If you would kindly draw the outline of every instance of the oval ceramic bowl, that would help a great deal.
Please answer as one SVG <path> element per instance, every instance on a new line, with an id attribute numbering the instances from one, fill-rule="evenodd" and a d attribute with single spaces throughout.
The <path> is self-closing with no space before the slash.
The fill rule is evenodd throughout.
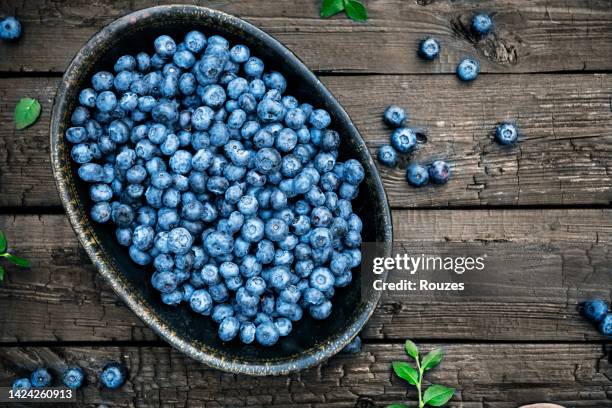
<path id="1" fill-rule="evenodd" d="M 306 316 L 294 325 L 294 331 L 271 348 L 254 345 L 244 345 L 237 341 L 222 343 L 217 336 L 217 327 L 210 319 L 191 312 L 188 306 L 170 307 L 162 304 L 159 294 L 150 285 L 150 268 L 144 268 L 132 263 L 126 249 L 116 243 L 112 226 L 93 224 L 88 211 L 92 204 L 88 196 L 88 186 L 76 176 L 76 166 L 70 161 L 70 148 L 62 137 L 69 124 L 71 113 L 76 106 L 80 89 L 89 86 L 92 74 L 101 70 L 112 71 L 113 63 L 119 56 L 144 51 L 152 53 L 153 39 L 162 34 L 167 34 L 180 41 L 189 30 L 200 30 L 207 35 L 220 34 L 232 42 L 248 44 L 253 54 L 263 59 L 267 69 L 277 69 L 287 77 L 289 85 L 287 93 L 330 112 L 334 127 L 342 136 L 340 159 L 357 158 L 365 168 L 366 179 L 354 204 L 354 211 L 362 217 L 364 224 L 363 242 L 392 242 L 392 222 L 383 186 L 365 144 L 347 114 L 331 94 L 297 57 L 274 38 L 241 19 L 208 8 L 175 5 L 154 7 L 138 11 L 118 19 L 100 31 L 78 52 L 65 73 L 54 102 L 51 125 L 51 155 L 54 174 L 64 208 L 81 243 L 96 266 L 122 300 L 151 328 L 174 347 L 191 357 L 216 368 L 235 373 L 258 375 L 282 374 L 303 369 L 321 362 L 338 352 L 356 336 L 371 316 L 380 296 L 380 292 L 361 293 L 362 277 L 358 267 L 354 272 L 354 280 L 350 286 L 336 292 L 332 315 L 326 320 L 318 321 Z"/>

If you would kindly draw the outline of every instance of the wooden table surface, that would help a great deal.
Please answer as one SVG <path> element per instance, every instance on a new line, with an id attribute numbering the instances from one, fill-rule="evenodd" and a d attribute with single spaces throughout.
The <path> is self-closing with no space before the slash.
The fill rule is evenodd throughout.
<path id="1" fill-rule="evenodd" d="M 453 181 L 441 188 L 412 189 L 406 185 L 401 169 L 379 168 L 393 209 L 395 240 L 405 250 L 424 244 L 447 251 L 479 251 L 491 254 L 487 268 L 491 278 L 483 290 L 462 296 L 439 298 L 413 294 L 383 301 L 363 333 L 364 351 L 354 356 L 336 356 L 319 367 L 284 377 L 256 378 L 221 373 L 188 359 L 165 344 L 124 305 L 97 274 L 63 214 L 50 169 L 48 130 L 52 101 L 63 71 L 81 45 L 105 24 L 127 12 L 159 3 L 143 0 L 0 0 L 0 14 L 17 14 L 23 25 L 23 37 L 15 44 L 0 43 L 0 226 L 16 251 L 34 263 L 30 271 L 10 268 L 0 290 L 0 386 L 39 365 L 61 368 L 64 363 L 77 362 L 86 370 L 91 384 L 78 393 L 82 406 L 243 407 L 379 407 L 392 402 L 415 401 L 415 394 L 391 373 L 390 362 L 404 357 L 402 342 L 409 337 L 427 349 L 442 344 L 447 354 L 441 370 L 432 372 L 432 380 L 459 389 L 451 405 L 464 408 L 513 407 L 530 402 L 554 402 L 569 407 L 612 407 L 612 371 L 607 341 L 577 313 L 576 303 L 592 295 L 609 298 L 612 279 L 612 4 L 611 0 L 522 0 L 473 2 L 465 0 L 368 0 L 370 19 L 367 24 L 354 23 L 341 16 L 328 20 L 318 18 L 319 0 L 206 1 L 200 3 L 242 17 L 277 37 L 314 70 L 346 108 L 373 152 L 390 137 L 381 120 L 381 113 L 390 102 L 408 107 L 413 123 L 428 128 L 428 144 L 416 153 L 415 160 L 442 156 L 454 164 Z M 108 392 L 97 387 L 94 374 L 109 360 L 121 360 L 130 367 L 130 380 L 120 391 Z M 38 123 L 24 131 L 14 131 L 12 112 L 20 97 L 38 97 L 44 109 Z M 497 121 L 516 119 L 525 134 L 514 149 L 503 149 L 492 142 L 492 131 Z M 496 34 L 479 41 L 466 30 L 474 9 L 494 12 Z M 481 61 L 483 74 L 471 85 L 459 83 L 453 72 L 459 57 L 473 54 Z M 416 43 L 427 33 L 441 40 L 443 51 L 440 60 L 426 64 L 415 57 Z"/>

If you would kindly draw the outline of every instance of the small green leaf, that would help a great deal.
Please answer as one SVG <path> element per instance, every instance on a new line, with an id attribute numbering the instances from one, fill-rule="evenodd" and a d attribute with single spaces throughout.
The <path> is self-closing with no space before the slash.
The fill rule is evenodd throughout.
<path id="1" fill-rule="evenodd" d="M 431 351 L 424 357 L 422 361 L 421 366 L 424 371 L 428 370 L 438 365 L 442 360 L 443 354 L 442 350 L 438 348 Z"/>
<path id="2" fill-rule="evenodd" d="M 405 344 L 405 349 L 407 354 L 414 359 L 418 359 L 419 353 L 418 348 L 415 343 L 409 340 L 407 340 Z"/>
<path id="3" fill-rule="evenodd" d="M 355 21 L 361 22 L 365 22 L 368 17 L 367 11 L 363 3 L 357 0 L 344 0 L 344 6 L 347 16 Z"/>
<path id="4" fill-rule="evenodd" d="M 15 264 L 22 267 L 30 267 L 30 262 L 27 260 L 11 254 L 6 254 L 6 258 Z"/>
<path id="5" fill-rule="evenodd" d="M 395 373 L 399 377 L 405 380 L 412 385 L 416 385 L 419 381 L 419 374 L 416 369 L 415 369 L 405 362 L 393 362 L 392 365 Z"/>
<path id="6" fill-rule="evenodd" d="M 403 404 L 392 404 L 390 405 L 389 405 L 385 408 L 408 408 L 408 406 Z"/>
<path id="7" fill-rule="evenodd" d="M 440 385 L 431 385 L 425 392 L 423 398 L 424 403 L 434 407 L 439 407 L 444 405 L 454 396 L 455 389 L 447 387 Z"/>
<path id="8" fill-rule="evenodd" d="M 1 230 L 0 232 L 0 254 L 3 253 L 5 253 L 7 249 L 7 243 L 5 235 Z"/>
<path id="9" fill-rule="evenodd" d="M 321 17 L 326 18 L 330 17 L 344 10 L 345 8 L 343 0 L 323 0 L 320 12 Z"/>
<path id="10" fill-rule="evenodd" d="M 39 116 L 41 111 L 41 107 L 40 103 L 36 100 L 31 98 L 22 98 L 16 106 L 14 114 L 16 129 L 20 130 L 25 128 L 33 124 L 37 120 Z"/>
<path id="11" fill-rule="evenodd" d="M 1 265 L 0 268 L 0 281 L 1 283 L 4 279 L 5 270 L 4 269 Z"/>

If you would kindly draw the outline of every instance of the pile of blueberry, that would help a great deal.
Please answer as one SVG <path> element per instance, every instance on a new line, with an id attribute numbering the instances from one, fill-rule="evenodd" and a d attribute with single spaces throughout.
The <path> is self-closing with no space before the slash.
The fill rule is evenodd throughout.
<path id="1" fill-rule="evenodd" d="M 599 332 L 606 336 L 612 336 L 612 313 L 610 313 L 608 302 L 601 299 L 592 299 L 583 303 L 579 306 L 584 316 L 589 320 L 598 326 Z"/>
<path id="2" fill-rule="evenodd" d="M 13 41 L 18 39 L 21 35 L 21 24 L 16 18 L 11 16 L 8 16 L 0 20 L 0 39 L 8 41 Z"/>
<path id="3" fill-rule="evenodd" d="M 378 151 L 378 159 L 381 164 L 390 167 L 395 167 L 398 161 L 398 153 L 407 154 L 413 151 L 417 145 L 417 134 L 415 130 L 405 126 L 407 119 L 406 111 L 402 108 L 395 105 L 390 105 L 386 110 L 384 114 L 384 121 L 390 127 L 395 129 L 391 136 L 391 144 L 381 146 Z M 415 187 L 420 187 L 425 185 L 430 181 L 436 184 L 443 184 L 447 182 L 450 177 L 450 168 L 448 164 L 441 160 L 436 160 L 427 166 L 419 164 L 410 164 L 406 171 L 406 178 L 409 184 Z"/>
<path id="4" fill-rule="evenodd" d="M 456 72 L 459 79 L 463 81 L 472 81 L 476 79 L 480 72 L 480 64 L 475 58 L 463 58 L 456 67 Z M 424 60 L 433 60 L 439 56 L 441 47 L 439 41 L 432 37 L 428 37 L 419 42 L 418 53 Z M 493 21 L 488 14 L 478 14 L 473 16 L 471 28 L 474 34 L 481 37 L 485 36 L 491 32 L 493 28 Z"/>
<path id="5" fill-rule="evenodd" d="M 91 218 L 98 223 L 113 222 L 118 243 L 129 248 L 131 259 L 140 266 L 153 264 L 152 286 L 161 292 L 161 300 L 169 306 L 187 302 L 195 312 L 210 317 L 219 324 L 218 335 L 223 342 L 239 337 L 242 342 L 270 346 L 289 333 L 306 310 L 316 320 L 330 316 L 335 288 L 345 287 L 352 281 L 352 269 L 359 266 L 362 223 L 351 204 L 366 173 L 358 160 L 338 161 L 339 133 L 331 129 L 331 115 L 285 93 L 288 81 L 277 71 L 266 72 L 262 60 L 252 55 L 245 45 L 231 46 L 225 38 L 192 31 L 178 44 L 166 34 L 154 40 L 155 54 L 124 55 L 115 62 L 114 73 L 103 71 L 92 76 L 92 88 L 82 89 L 65 138 L 72 144 L 71 157 L 79 165 L 78 176 L 90 184 Z"/>
<path id="6" fill-rule="evenodd" d="M 30 378 L 20 378 L 15 380 L 12 387 L 13 391 L 24 390 L 28 390 L 32 388 L 43 388 L 52 386 L 53 381 L 53 377 L 47 368 L 39 368 L 32 372 Z M 116 389 L 125 383 L 127 375 L 127 369 L 122 365 L 118 363 L 108 363 L 100 374 L 100 382 L 107 388 L 112 389 Z M 62 382 L 64 386 L 75 390 L 81 388 L 85 379 L 84 371 L 79 366 L 72 366 L 63 371 L 62 376 Z"/>

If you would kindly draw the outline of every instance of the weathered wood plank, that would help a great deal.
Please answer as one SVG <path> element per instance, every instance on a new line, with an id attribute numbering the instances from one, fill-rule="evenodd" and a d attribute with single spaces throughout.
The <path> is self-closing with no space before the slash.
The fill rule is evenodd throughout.
<path id="1" fill-rule="evenodd" d="M 0 384 L 7 386 L 18 376 L 26 375 L 32 369 L 41 365 L 49 367 L 58 375 L 67 364 L 78 364 L 85 370 L 88 384 L 78 392 L 79 407 L 96 407 L 102 404 L 109 407 L 225 407 L 249 406 L 322 408 L 336 407 L 380 407 L 399 402 L 416 403 L 415 391 L 392 373 L 391 362 L 406 359 L 402 344 L 366 345 L 360 354 L 336 356 L 318 367 L 294 375 L 262 378 L 233 375 L 210 369 L 167 347 L 41 348 L 0 348 Z M 471 344 L 467 345 L 443 345 L 445 356 L 441 368 L 428 372 L 426 380 L 458 389 L 449 406 L 476 408 L 514 408 L 524 403 L 555 402 L 567 407 L 610 407 L 612 387 L 610 366 L 600 345 L 576 345 Z M 122 361 L 130 370 L 128 382 L 118 391 L 103 390 L 98 386 L 97 375 L 108 361 Z M 421 344 L 422 350 L 429 350 L 438 344 Z"/>
<path id="2" fill-rule="evenodd" d="M 429 211 L 394 211 L 395 239 L 399 253 L 451 256 L 487 256 L 484 273 L 465 273 L 460 281 L 466 281 L 465 293 L 444 295 L 421 292 L 400 292 L 384 298 L 363 334 L 366 339 L 401 339 L 407 336 L 419 339 L 459 339 L 472 340 L 543 341 L 596 340 L 602 338 L 592 326 L 578 315 L 576 303 L 592 296 L 609 297 L 609 283 L 612 279 L 612 210 L 561 210 Z M 65 216 L 0 216 L 0 230 L 4 230 L 18 252 L 33 262 L 32 270 L 18 270 L 9 266 L 6 280 L 0 288 L 0 341 L 71 341 L 152 340 L 156 338 L 121 302 L 98 275 L 78 243 Z"/>
<path id="3" fill-rule="evenodd" d="M 381 0 L 368 2 L 370 18 L 367 24 L 354 23 L 341 16 L 327 20 L 318 18 L 320 1 L 313 0 L 297 2 L 288 0 L 266 2 L 215 0 L 204 4 L 242 17 L 278 38 L 316 71 L 334 72 L 408 73 L 454 72 L 457 63 L 464 55 L 475 55 L 481 60 L 484 72 L 539 72 L 573 70 L 608 70 L 612 68 L 609 56 L 612 51 L 612 12 L 606 0 L 583 2 L 579 0 L 564 1 L 561 5 L 542 0 L 482 1 L 476 6 L 469 2 Z M 107 0 L 92 2 L 77 0 L 68 2 L 41 0 L 16 3 L 6 0 L 0 3 L 2 13 L 15 14 L 22 20 L 24 35 L 18 44 L 0 44 L 0 71 L 62 72 L 78 49 L 105 24 L 130 11 L 170 1 L 129 0 L 113 1 Z M 480 40 L 470 33 L 469 26 L 472 13 L 483 9 L 494 14 L 496 25 L 495 34 Z M 433 64 L 425 63 L 415 56 L 417 44 L 425 35 L 433 35 L 441 41 L 443 49 L 441 58 Z M 203 3 L 191 0 L 185 3 Z"/>
<path id="4" fill-rule="evenodd" d="M 612 86 L 612 74 L 566 75 L 562 81 L 555 75 L 485 76 L 467 87 L 450 76 L 387 76 L 325 77 L 325 82 L 346 108 L 374 154 L 379 146 L 389 141 L 390 131 L 382 124 L 381 116 L 387 104 L 398 103 L 408 108 L 412 125 L 428 129 L 428 142 L 411 155 L 411 160 L 426 161 L 436 157 L 446 158 L 453 165 L 454 175 L 451 183 L 440 188 L 413 189 L 404 180 L 405 161 L 395 170 L 379 166 L 391 204 L 395 207 L 414 207 L 607 204 L 612 202 L 612 116 L 610 112 L 609 90 Z M 0 174 L 4 175 L 0 188 L 0 206 L 60 206 L 50 169 L 48 151 L 48 126 L 52 100 L 58 80 L 45 78 L 0 79 L 0 120 L 7 125 L 0 128 Z M 15 131 L 11 124 L 14 105 L 23 96 L 38 96 L 43 106 L 43 113 L 38 123 L 23 131 Z M 523 132 L 522 141 L 514 148 L 502 148 L 493 142 L 491 134 L 498 121 L 517 120 Z"/>

